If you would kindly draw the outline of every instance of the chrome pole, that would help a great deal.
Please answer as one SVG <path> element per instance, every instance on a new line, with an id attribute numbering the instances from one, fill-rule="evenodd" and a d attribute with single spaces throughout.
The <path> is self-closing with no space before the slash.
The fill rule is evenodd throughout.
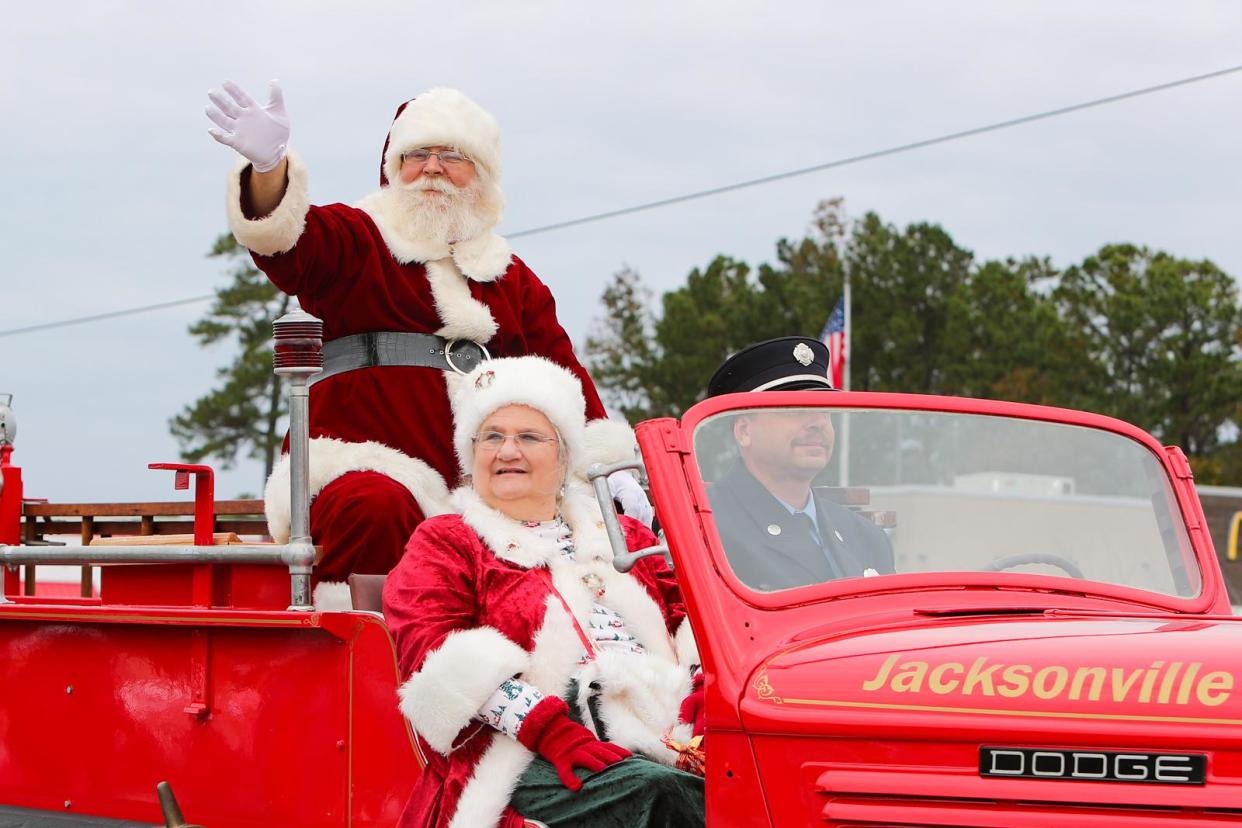
<path id="1" fill-rule="evenodd" d="M 234 544 L 214 546 L 177 545 L 137 546 L 60 546 L 52 548 L 17 545 L 0 545 L 0 566 L 10 566 L 48 564 L 78 566 L 120 563 L 237 563 L 280 564 L 303 563 L 302 558 L 288 545 Z"/>
<path id="2" fill-rule="evenodd" d="M 309 528 L 309 379 L 322 370 L 322 321 L 298 308 L 274 321 L 274 373 L 289 377 L 290 435 L 290 481 L 291 535 L 288 543 L 291 584 L 291 610 L 312 611 L 311 580 L 314 558 L 314 551 Z"/>
<path id="3" fill-rule="evenodd" d="M 663 543 L 637 550 L 631 553 L 628 549 L 615 505 L 608 486 L 608 476 L 619 471 L 632 470 L 644 471 L 642 460 L 636 460 L 624 461 L 609 465 L 592 464 L 588 470 L 587 477 L 591 484 L 600 507 L 605 529 L 613 554 L 613 567 L 620 572 L 628 572 L 642 558 L 658 554 L 663 556 L 671 569 L 673 564 L 667 544 Z"/>

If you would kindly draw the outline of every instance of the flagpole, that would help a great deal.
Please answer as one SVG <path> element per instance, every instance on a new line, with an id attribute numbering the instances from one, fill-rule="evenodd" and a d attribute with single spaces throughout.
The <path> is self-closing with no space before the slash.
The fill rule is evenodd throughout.
<path id="1" fill-rule="evenodd" d="M 852 325 L 851 284 L 849 267 L 846 259 L 842 255 L 843 285 L 843 342 L 842 346 L 843 374 L 843 391 L 849 391 L 851 386 L 851 339 Z M 849 448 L 850 441 L 849 416 L 848 412 L 843 412 L 841 418 L 841 430 L 838 454 L 840 465 L 840 485 L 844 487 L 849 485 Z"/>

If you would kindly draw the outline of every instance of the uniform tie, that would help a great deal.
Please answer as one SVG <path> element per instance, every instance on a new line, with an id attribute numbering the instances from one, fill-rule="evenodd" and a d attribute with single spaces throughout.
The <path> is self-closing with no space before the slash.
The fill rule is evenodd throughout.
<path id="1" fill-rule="evenodd" d="M 813 543 L 821 551 L 828 563 L 831 573 L 831 577 L 835 579 L 844 577 L 844 573 L 830 550 L 824 544 L 818 528 L 810 515 L 802 511 L 797 511 L 792 513 L 795 523 L 805 529 Z"/>
<path id="2" fill-rule="evenodd" d="M 819 547 L 823 546 L 822 540 L 818 528 L 810 515 L 803 511 L 796 511 L 792 513 L 795 520 L 800 526 L 808 531 L 811 537 Z"/>

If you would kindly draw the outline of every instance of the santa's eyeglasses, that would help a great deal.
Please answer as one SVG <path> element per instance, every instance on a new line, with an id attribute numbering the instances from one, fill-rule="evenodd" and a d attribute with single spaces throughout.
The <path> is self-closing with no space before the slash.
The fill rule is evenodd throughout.
<path id="1" fill-rule="evenodd" d="M 473 162 L 468 157 L 461 153 L 453 150 L 433 151 L 425 149 L 416 149 L 402 153 L 401 158 L 403 162 L 407 162 L 422 166 L 434 155 L 441 165 L 447 167 L 455 167 Z"/>

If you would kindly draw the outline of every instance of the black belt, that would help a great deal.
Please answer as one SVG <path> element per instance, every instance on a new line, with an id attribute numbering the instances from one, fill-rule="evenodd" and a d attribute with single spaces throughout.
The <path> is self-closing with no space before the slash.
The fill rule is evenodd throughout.
<path id="1" fill-rule="evenodd" d="M 323 346 L 324 370 L 312 378 L 311 384 L 341 373 L 362 368 L 385 366 L 427 367 L 464 374 L 469 372 L 491 356 L 485 347 L 470 340 L 448 339 L 439 335 L 405 332 L 382 331 L 364 333 L 343 337 L 325 342 Z"/>

